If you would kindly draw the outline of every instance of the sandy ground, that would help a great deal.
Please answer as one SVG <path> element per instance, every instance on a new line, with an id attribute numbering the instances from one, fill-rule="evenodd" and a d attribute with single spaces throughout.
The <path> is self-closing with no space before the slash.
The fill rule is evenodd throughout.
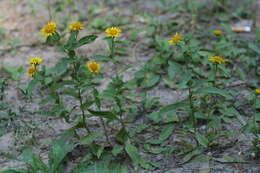
<path id="1" fill-rule="evenodd" d="M 58 48 L 41 45 L 32 46 L 35 43 L 43 42 L 44 38 L 39 33 L 40 28 L 48 22 L 48 12 L 46 9 L 46 4 L 42 2 L 34 4 L 37 9 L 33 12 L 27 0 L 21 0 L 18 2 L 7 0 L 0 0 L 0 27 L 4 28 L 6 35 L 4 39 L 8 41 L 15 39 L 22 41 L 22 46 L 14 50 L 10 49 L 10 45 L 6 44 L 0 45 L 0 66 L 22 66 L 27 68 L 29 65 L 27 61 L 29 57 L 39 56 L 44 58 L 44 65 L 49 66 L 53 66 L 64 54 L 58 50 Z M 0 137 L 0 152 L 9 152 L 15 155 L 19 155 L 23 145 L 33 142 L 35 137 L 37 144 L 33 145 L 36 152 L 47 160 L 48 145 L 45 143 L 55 138 L 70 126 L 61 120 L 51 120 L 46 117 L 33 117 L 28 113 L 22 113 L 17 122 L 11 126 L 20 129 L 28 128 L 25 122 L 30 123 L 30 128 L 26 130 L 21 130 L 11 131 Z M 172 171 L 176 173 L 188 173 L 195 172 L 206 173 L 210 172 L 219 173 L 243 172 L 248 173 L 257 173 L 260 169 L 260 165 L 253 162 L 249 164 L 242 164 L 238 163 L 230 164 L 225 164 L 218 162 L 213 162 L 203 158 L 205 161 L 195 161 L 184 165 L 178 166 L 174 157 L 164 159 L 162 155 L 155 156 L 157 157 L 150 156 L 152 160 L 160 162 L 163 167 L 156 172 L 163 173 L 167 171 Z M 137 43 L 131 48 L 129 48 L 129 55 L 125 58 L 125 63 L 130 63 L 134 65 L 134 68 L 125 72 L 124 75 L 125 80 L 131 79 L 134 72 L 140 68 L 140 64 L 144 63 L 154 56 L 152 51 L 145 51 L 144 47 L 138 45 L 147 44 L 144 35 L 140 35 Z M 37 108 L 32 104 L 25 101 L 21 98 L 21 94 L 17 88 L 26 85 L 30 79 L 25 74 L 19 82 L 9 80 L 9 86 L 7 92 L 7 102 L 14 105 L 13 109 L 19 112 L 19 107 L 24 107 L 29 110 L 33 110 Z M 163 104 L 173 103 L 181 100 L 186 97 L 187 91 L 174 91 L 162 85 L 159 85 L 149 92 L 151 96 L 160 98 Z M 223 156 L 224 154 L 235 156 L 239 153 L 244 155 L 249 149 L 250 141 L 247 139 L 251 137 L 244 134 L 240 134 L 236 139 L 240 139 L 232 146 L 219 154 Z M 96 42 L 79 50 L 79 54 L 87 57 L 99 52 L 103 52 L 107 50 L 107 45 L 102 39 L 98 39 Z M 156 11 L 159 7 L 155 5 L 148 0 L 142 0 L 137 4 L 140 9 L 151 12 Z M 0 156 L 0 170 L 10 166 L 21 164 L 18 162 L 12 161 Z M 120 1 L 117 8 L 124 8 L 125 10 L 121 10 L 122 15 L 131 14 L 131 10 L 127 10 L 126 5 L 130 1 Z M 234 122 L 233 126 L 228 128 L 234 131 L 241 128 L 238 122 Z M 107 75 L 113 74 L 113 65 L 109 64 L 107 67 Z M 101 87 L 104 88 L 109 81 L 105 79 Z M 19 137 L 21 134 L 28 137 L 21 140 Z M 39 100 L 41 96 L 36 96 L 35 103 Z M 98 36 L 102 37 L 104 35 L 100 32 Z M 0 76 L 4 74 L 0 70 Z M 89 1 L 90 4 L 96 1 Z M 114 1 L 115 5 L 119 1 Z M 176 137 L 173 134 L 172 138 Z M 46 128 L 50 129 L 46 131 Z M 37 134 L 37 136 L 32 135 Z"/>

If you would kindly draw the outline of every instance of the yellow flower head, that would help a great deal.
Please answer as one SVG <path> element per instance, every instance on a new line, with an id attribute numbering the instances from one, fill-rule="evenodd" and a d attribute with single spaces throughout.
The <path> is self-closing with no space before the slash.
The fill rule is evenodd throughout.
<path id="1" fill-rule="evenodd" d="M 75 22 L 69 25 L 69 29 L 72 31 L 79 31 L 83 29 L 84 29 L 84 24 L 83 24 L 79 22 Z"/>
<path id="2" fill-rule="evenodd" d="M 42 58 L 38 57 L 32 57 L 34 58 L 30 58 L 29 61 L 32 65 L 38 65 L 44 60 Z"/>
<path id="3" fill-rule="evenodd" d="M 260 89 L 256 89 L 255 92 L 256 94 L 260 94 Z"/>
<path id="4" fill-rule="evenodd" d="M 174 44 L 179 43 L 182 39 L 182 38 L 178 32 L 174 33 L 176 34 L 171 38 L 172 39 L 167 42 L 170 44 Z"/>
<path id="5" fill-rule="evenodd" d="M 57 24 L 53 22 L 48 22 L 48 24 L 41 29 L 41 33 L 45 36 L 47 36 L 45 37 L 51 36 L 55 33 L 57 28 Z"/>
<path id="6" fill-rule="evenodd" d="M 119 37 L 122 31 L 118 28 L 116 27 L 109 27 L 111 28 L 107 28 L 105 31 L 105 32 L 108 38 L 109 37 L 113 37 L 111 38 Z"/>
<path id="7" fill-rule="evenodd" d="M 28 76 L 33 77 L 34 77 L 34 76 L 36 72 L 37 71 L 35 66 L 33 64 L 30 68 L 29 66 L 28 73 L 27 71 Z"/>
<path id="8" fill-rule="evenodd" d="M 88 69 L 91 73 L 99 73 L 100 71 L 100 64 L 99 64 L 95 61 L 89 61 L 89 63 L 88 61 L 86 65 Z"/>
<path id="9" fill-rule="evenodd" d="M 208 59 L 210 61 L 214 64 L 218 63 L 219 64 L 225 64 L 229 61 L 228 60 L 223 58 L 219 56 L 209 56 Z"/>
<path id="10" fill-rule="evenodd" d="M 221 36 L 223 34 L 221 30 L 215 30 L 213 31 L 214 35 L 219 36 Z"/>

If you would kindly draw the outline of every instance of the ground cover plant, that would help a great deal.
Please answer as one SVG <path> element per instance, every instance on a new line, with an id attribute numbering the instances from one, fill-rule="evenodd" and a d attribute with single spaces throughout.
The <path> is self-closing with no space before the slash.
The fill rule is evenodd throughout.
<path id="1" fill-rule="evenodd" d="M 171 1 L 161 0 L 157 2 L 135 1 L 128 2 L 118 1 L 90 2 L 69 0 L 65 1 L 56 0 L 44 2 L 36 1 L 8 2 L 15 6 L 23 3 L 29 10 L 29 16 L 36 16 L 40 9 L 44 8 L 46 19 L 27 38 L 31 38 L 34 33 L 39 40 L 24 44 L 22 38 L 10 40 L 5 30 L 0 30 L 2 61 L 0 75 L 0 173 L 119 173 L 160 172 L 164 173 L 189 172 L 259 172 L 260 140 L 260 70 L 259 66 L 260 28 L 256 26 L 249 37 L 233 32 L 231 27 L 232 23 L 254 18 L 254 13 L 249 11 L 253 2 L 249 0 L 241 0 L 238 8 L 234 2 L 218 0 L 214 1 Z M 24 64 L 15 66 L 14 60 L 8 65 L 8 54 L 21 58 Z M 24 48 L 29 47 L 26 54 L 18 54 Z M 48 55 L 52 51 L 57 53 Z"/>

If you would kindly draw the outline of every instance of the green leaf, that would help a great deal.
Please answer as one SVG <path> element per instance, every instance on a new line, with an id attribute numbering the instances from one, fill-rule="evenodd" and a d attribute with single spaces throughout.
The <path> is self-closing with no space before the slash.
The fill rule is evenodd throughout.
<path id="1" fill-rule="evenodd" d="M 32 92 L 38 81 L 37 79 L 32 79 L 28 85 L 26 89 L 27 94 L 30 95 L 31 95 Z"/>
<path id="2" fill-rule="evenodd" d="M 206 148 L 207 148 L 209 142 L 207 138 L 199 133 L 197 131 L 196 136 L 196 138 L 200 145 L 201 145 Z"/>
<path id="3" fill-rule="evenodd" d="M 24 71 L 23 67 L 20 67 L 6 66 L 7 65 L 3 66 L 3 69 L 9 74 L 12 79 L 17 81 L 20 80 L 22 75 Z"/>
<path id="4" fill-rule="evenodd" d="M 99 160 L 104 150 L 104 146 L 103 145 L 99 145 L 94 143 L 93 142 L 90 146 L 92 152 Z"/>
<path id="5" fill-rule="evenodd" d="M 51 36 L 48 36 L 46 40 L 46 44 L 53 44 L 58 43 L 60 39 L 60 35 L 56 32 L 54 32 L 56 33 Z"/>
<path id="6" fill-rule="evenodd" d="M 222 96 L 228 99 L 232 99 L 232 96 L 231 95 L 228 91 L 221 89 L 213 87 L 207 87 L 209 88 L 203 88 L 199 89 L 193 93 L 196 94 L 202 93 L 207 94 L 217 94 Z"/>
<path id="7" fill-rule="evenodd" d="M 137 167 L 138 163 L 139 165 L 141 161 L 141 158 L 139 154 L 138 150 L 135 146 L 131 144 L 129 140 L 127 140 L 126 143 L 125 150 L 133 162 Z"/>
<path id="8" fill-rule="evenodd" d="M 89 109 L 87 110 L 94 116 L 96 116 L 106 118 L 112 120 L 118 120 L 117 116 L 113 113 L 109 111 L 96 111 Z"/>
<path id="9" fill-rule="evenodd" d="M 109 59 L 110 61 L 109 56 L 105 55 L 94 55 L 96 56 L 91 56 L 91 59 L 95 59 L 99 61 L 109 61 Z"/>
<path id="10" fill-rule="evenodd" d="M 158 112 L 161 114 L 162 114 L 172 111 L 179 109 L 187 109 L 189 107 L 189 103 L 186 101 L 182 101 L 184 102 L 180 102 L 172 104 L 167 105 L 161 108 L 162 109 Z"/>
<path id="11" fill-rule="evenodd" d="M 92 143 L 96 138 L 102 136 L 103 134 L 99 132 L 95 133 L 93 133 L 86 136 L 81 139 L 80 142 L 81 144 L 88 145 Z"/>
<path id="12" fill-rule="evenodd" d="M 182 66 L 175 62 L 169 62 L 168 73 L 171 80 L 175 79 L 174 78 L 177 74 L 181 74 L 183 72 L 182 68 L 184 68 Z"/>
<path id="13" fill-rule="evenodd" d="M 77 99 L 79 99 L 79 95 L 74 88 L 65 88 L 62 92 L 62 93 L 73 97 Z"/>
<path id="14" fill-rule="evenodd" d="M 159 140 L 162 141 L 166 140 L 167 138 L 171 136 L 173 130 L 173 126 L 174 125 L 170 124 L 166 126 L 165 126 L 162 131 L 159 137 Z"/>
<path id="15" fill-rule="evenodd" d="M 122 144 L 123 144 L 127 141 L 128 135 L 128 133 L 126 129 L 125 128 L 121 128 L 121 130 L 117 133 L 116 138 L 116 140 Z"/>
<path id="16" fill-rule="evenodd" d="M 30 165 L 30 167 L 34 170 L 38 170 L 36 171 L 40 170 L 44 172 L 48 172 L 49 169 L 37 154 L 36 156 L 30 149 L 26 149 L 28 150 L 23 151 L 22 156 L 22 160 L 20 161 L 22 161 L 28 165 Z"/>
<path id="17" fill-rule="evenodd" d="M 96 41 L 94 40 L 98 37 L 95 35 L 89 35 L 87 36 L 86 36 L 80 39 L 76 45 L 75 43 L 72 47 L 72 49 L 76 49 L 86 44 L 88 44 L 94 41 Z"/>
<path id="18" fill-rule="evenodd" d="M 173 125 L 172 124 L 168 124 L 170 125 L 165 126 L 162 130 L 159 137 L 157 138 L 159 139 L 156 138 L 148 140 L 147 142 L 153 144 L 160 144 L 168 138 L 172 133 L 173 129 Z"/>
<path id="19" fill-rule="evenodd" d="M 144 78 L 144 79 L 141 84 L 142 87 L 145 88 L 149 88 L 154 86 L 158 83 L 160 79 L 160 75 L 158 75 L 151 73 L 147 73 Z"/>
<path id="20" fill-rule="evenodd" d="M 199 147 L 198 149 L 196 149 L 191 152 L 190 152 L 184 156 L 182 164 L 189 162 L 191 159 L 201 154 L 203 150 L 202 151 Z"/>
<path id="21" fill-rule="evenodd" d="M 21 170 L 17 171 L 12 169 L 8 169 L 6 170 L 0 171 L 0 173 L 30 173 L 24 170 Z"/>
<path id="22" fill-rule="evenodd" d="M 52 171 L 53 172 L 58 172 L 57 170 L 61 169 L 62 164 L 61 164 L 62 162 L 70 151 L 75 147 L 75 145 L 71 143 L 66 143 L 65 141 L 63 142 L 55 141 L 52 147 L 50 152 L 49 153 L 49 164 Z"/>
<path id="23" fill-rule="evenodd" d="M 248 47 L 254 51 L 259 55 L 260 55 L 260 48 L 258 47 L 254 44 L 250 42 L 248 43 Z"/>
<path id="24" fill-rule="evenodd" d="M 115 156 L 116 156 L 122 152 L 123 148 L 123 147 L 119 145 L 114 145 L 116 146 L 113 146 L 112 154 Z"/>
<path id="25" fill-rule="evenodd" d="M 156 123 L 160 122 L 161 120 L 162 122 L 162 115 L 157 112 L 153 112 L 149 114 L 148 117 L 149 118 L 155 122 Z"/>
<path id="26" fill-rule="evenodd" d="M 93 94 L 97 108 L 100 109 L 101 107 L 101 102 L 99 98 L 99 94 L 98 90 L 94 88 L 93 91 L 94 89 Z"/>

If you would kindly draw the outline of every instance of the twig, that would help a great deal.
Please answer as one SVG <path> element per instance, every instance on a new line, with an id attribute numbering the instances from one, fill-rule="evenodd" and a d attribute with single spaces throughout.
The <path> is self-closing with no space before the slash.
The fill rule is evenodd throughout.
<path id="1" fill-rule="evenodd" d="M 49 18 L 49 21 L 53 21 L 52 20 L 51 7 L 50 0 L 48 0 L 47 5 Z"/>

